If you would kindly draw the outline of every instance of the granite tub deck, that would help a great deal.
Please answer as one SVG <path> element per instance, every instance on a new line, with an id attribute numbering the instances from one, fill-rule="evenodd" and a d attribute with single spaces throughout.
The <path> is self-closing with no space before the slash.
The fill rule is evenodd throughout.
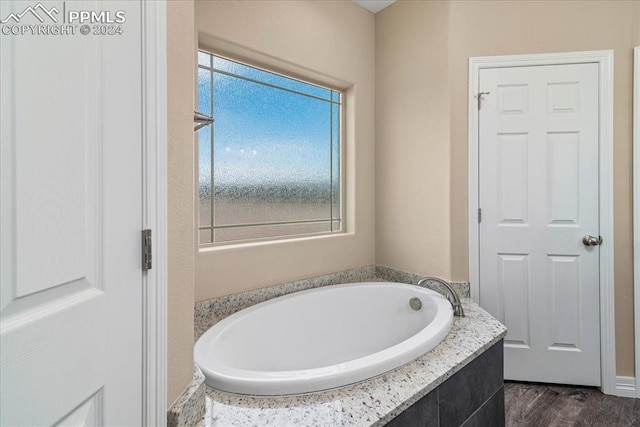
<path id="1" fill-rule="evenodd" d="M 205 415 L 196 425 L 202 426 L 383 426 L 420 400 L 501 340 L 506 333 L 506 327 L 466 297 L 463 301 L 466 317 L 455 319 L 451 330 L 445 340 L 429 353 L 401 367 L 380 376 L 355 384 L 323 392 L 292 396 L 264 397 L 237 395 L 218 391 L 205 385 Z"/>
<path id="2" fill-rule="evenodd" d="M 194 343 L 205 332 L 216 323 L 240 310 L 277 297 L 305 290 L 332 285 L 350 283 L 384 281 L 411 284 L 415 284 L 426 276 L 379 265 L 368 266 L 281 284 L 197 302 L 194 305 Z M 449 282 L 461 298 L 470 297 L 468 282 Z M 428 287 L 446 295 L 446 289 L 436 282 L 430 282 Z"/>

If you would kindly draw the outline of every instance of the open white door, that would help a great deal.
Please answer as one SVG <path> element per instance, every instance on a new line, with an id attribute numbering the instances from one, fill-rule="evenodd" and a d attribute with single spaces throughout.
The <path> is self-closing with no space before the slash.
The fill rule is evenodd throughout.
<path id="1" fill-rule="evenodd" d="M 88 24 L 89 33 L 85 35 L 78 24 L 74 34 L 38 35 L 1 32 L 0 38 L 1 178 L 1 221 L 0 426 L 78 425 L 140 425 L 142 421 L 142 379 L 143 357 L 141 231 L 143 218 L 142 193 L 142 56 L 141 5 L 140 1 L 22 2 L 1 2 L 0 17 L 8 25 L 42 24 L 51 28 L 69 23 L 69 10 L 107 12 L 113 17 L 118 10 L 126 17 L 121 34 L 102 33 L 99 25 Z"/>
<path id="2" fill-rule="evenodd" d="M 479 90 L 485 93 L 479 115 L 479 205 L 482 216 L 479 226 L 480 288 L 480 304 L 509 328 L 505 341 L 505 379 L 600 386 L 601 382 L 600 351 L 600 322 L 599 157 L 599 107 L 598 64 L 589 63 L 484 69 L 479 72 Z"/>

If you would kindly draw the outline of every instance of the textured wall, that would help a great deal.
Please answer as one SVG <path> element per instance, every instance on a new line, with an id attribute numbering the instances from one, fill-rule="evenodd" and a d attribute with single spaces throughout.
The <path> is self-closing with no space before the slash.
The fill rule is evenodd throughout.
<path id="1" fill-rule="evenodd" d="M 640 44 L 640 2 L 621 1 L 563 2 L 398 2 L 376 15 L 374 36 L 374 16 L 349 2 L 199 2 L 194 6 L 199 29 L 224 45 L 230 41 L 244 52 L 259 52 L 267 63 L 269 56 L 278 63 L 291 63 L 291 70 L 311 69 L 350 88 L 353 103 L 347 106 L 354 119 L 347 129 L 351 144 L 346 157 L 353 163 L 348 178 L 351 217 L 350 234 L 338 239 L 316 239 L 292 243 L 273 243 L 249 248 L 237 247 L 198 254 L 195 299 L 199 300 L 301 278 L 370 264 L 379 263 L 456 280 L 468 280 L 467 240 L 467 60 L 471 56 L 607 49 L 615 49 L 615 222 L 617 361 L 618 375 L 633 375 L 633 275 L 631 239 L 631 101 L 632 47 Z M 169 151 L 169 404 L 178 396 L 191 379 L 194 285 L 194 172 L 191 118 L 193 103 L 194 7 L 192 1 L 170 1 L 168 5 Z M 376 111 L 376 171 L 374 175 L 374 104 Z"/>
<path id="2" fill-rule="evenodd" d="M 468 277 L 467 257 L 454 255 L 467 252 L 467 93 L 468 57 L 477 56 L 614 49 L 614 204 L 616 340 L 617 375 L 634 376 L 632 208 L 632 42 L 634 30 L 634 2 L 627 1 L 485 2 L 451 2 L 451 35 L 450 44 L 452 77 L 451 110 L 451 156 L 453 168 L 457 170 L 451 180 L 452 214 L 452 269 L 454 279 Z"/>
<path id="3" fill-rule="evenodd" d="M 408 2 L 391 6 L 376 15 L 376 263 L 420 273 L 451 278 L 450 252 L 450 161 L 448 37 L 448 15 L 449 7 L 447 2 Z"/>
<path id="4" fill-rule="evenodd" d="M 347 90 L 346 154 L 346 170 L 347 203 L 346 224 L 348 233 L 340 236 L 321 237 L 250 245 L 238 245 L 202 250 L 197 254 L 195 299 L 200 300 L 322 274 L 373 264 L 374 260 L 374 15 L 350 1 L 329 2 L 311 1 L 238 1 L 234 2 L 198 1 L 195 5 L 195 20 L 201 46 L 210 50 L 272 67 Z"/>
<path id="5" fill-rule="evenodd" d="M 634 375 L 632 228 L 632 144 L 631 140 L 632 46 L 637 43 L 640 19 L 637 1 L 456 1 L 447 3 L 398 1 L 376 15 L 376 113 L 377 187 L 376 262 L 415 271 L 442 275 L 451 280 L 468 280 L 467 121 L 468 57 L 613 49 L 615 57 L 614 122 L 615 278 L 617 369 L 618 375 Z M 407 107 L 403 111 L 387 111 L 386 103 Z M 413 170 L 424 164 L 432 165 L 421 176 Z M 403 219 L 406 210 L 420 210 L 423 215 L 408 214 L 409 220 Z M 385 203 L 396 191 L 400 194 L 397 203 Z M 421 256 L 406 253 L 406 248 L 421 251 Z M 393 58 L 393 68 L 386 63 L 388 54 Z M 420 196 L 419 200 L 410 200 L 409 194 Z M 412 130 L 411 134 L 403 133 L 405 126 Z M 390 157 L 392 164 L 387 164 L 386 156 Z"/>
<path id="6" fill-rule="evenodd" d="M 167 52 L 168 66 L 167 70 L 168 162 L 168 339 L 168 367 L 167 406 L 169 407 L 188 385 L 192 378 L 193 354 L 193 316 L 195 253 L 194 248 L 194 178 L 193 127 L 195 40 L 193 1 L 168 1 L 167 6 Z"/>

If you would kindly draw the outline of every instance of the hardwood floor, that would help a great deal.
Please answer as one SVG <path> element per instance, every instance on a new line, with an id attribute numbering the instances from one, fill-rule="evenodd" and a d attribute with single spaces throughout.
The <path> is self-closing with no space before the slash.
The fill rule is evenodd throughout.
<path id="1" fill-rule="evenodd" d="M 598 390 L 594 388 L 562 386 L 526 383 L 505 382 L 505 401 L 506 427 L 568 427 L 572 426 L 581 427 L 624 427 L 629 426 L 640 427 L 640 399 L 624 398 L 604 395 Z"/>

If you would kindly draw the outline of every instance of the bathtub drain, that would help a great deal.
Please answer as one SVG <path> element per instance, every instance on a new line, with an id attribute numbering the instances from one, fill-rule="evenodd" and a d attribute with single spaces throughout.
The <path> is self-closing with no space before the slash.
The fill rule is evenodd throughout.
<path id="1" fill-rule="evenodd" d="M 410 299 L 409 304 L 412 309 L 418 311 L 416 310 L 420 310 L 422 307 L 422 303 L 420 299 L 416 297 L 414 297 Z"/>

